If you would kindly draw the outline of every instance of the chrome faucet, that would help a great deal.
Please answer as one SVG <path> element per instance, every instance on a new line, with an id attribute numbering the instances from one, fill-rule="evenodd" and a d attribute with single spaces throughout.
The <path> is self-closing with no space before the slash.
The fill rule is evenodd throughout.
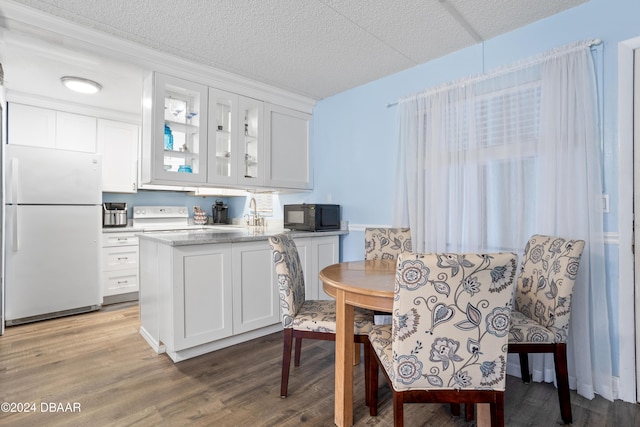
<path id="1" fill-rule="evenodd" d="M 253 212 L 253 225 L 256 225 L 257 210 L 257 206 L 256 202 L 255 197 L 251 197 L 250 204 L 250 208 Z"/>
<path id="2" fill-rule="evenodd" d="M 247 224 L 255 227 L 264 225 L 263 218 L 259 217 L 258 213 L 257 212 L 257 206 L 256 202 L 255 197 L 252 197 L 250 201 L 250 210 L 254 211 L 253 212 L 253 215 L 249 215 L 249 219 L 247 220 Z"/>

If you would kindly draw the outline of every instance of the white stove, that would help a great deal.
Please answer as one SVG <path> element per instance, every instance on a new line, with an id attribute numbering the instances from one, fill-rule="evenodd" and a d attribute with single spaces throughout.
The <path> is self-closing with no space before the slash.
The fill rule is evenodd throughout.
<path id="1" fill-rule="evenodd" d="M 183 206 L 140 206 L 138 207 L 133 207 L 132 225 L 137 228 L 141 228 L 145 231 L 183 230 L 194 229 L 202 229 L 203 225 L 196 225 L 189 222 L 189 211 L 187 207 Z"/>

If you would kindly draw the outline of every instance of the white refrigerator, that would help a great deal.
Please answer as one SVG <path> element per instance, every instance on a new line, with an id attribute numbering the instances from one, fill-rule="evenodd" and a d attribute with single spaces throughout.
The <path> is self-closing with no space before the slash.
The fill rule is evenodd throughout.
<path id="1" fill-rule="evenodd" d="M 101 155 L 36 147 L 20 146 L 8 144 L 5 153 L 5 320 L 7 325 L 11 325 L 99 309 L 102 303 L 100 279 L 101 199 Z"/>

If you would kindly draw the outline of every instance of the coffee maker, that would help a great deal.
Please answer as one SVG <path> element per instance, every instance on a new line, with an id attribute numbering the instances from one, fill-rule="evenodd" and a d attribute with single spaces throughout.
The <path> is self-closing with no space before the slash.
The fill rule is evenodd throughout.
<path id="1" fill-rule="evenodd" d="M 217 199 L 212 207 L 212 215 L 214 224 L 228 224 L 228 206 L 221 201 L 223 200 Z"/>

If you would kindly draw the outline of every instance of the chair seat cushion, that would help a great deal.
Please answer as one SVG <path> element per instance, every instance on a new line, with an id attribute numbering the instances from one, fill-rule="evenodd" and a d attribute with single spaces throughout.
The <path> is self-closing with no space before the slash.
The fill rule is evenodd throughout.
<path id="1" fill-rule="evenodd" d="M 563 342 L 564 340 L 553 331 L 541 325 L 518 311 L 512 310 L 511 315 L 511 324 L 509 332 L 509 343 L 546 343 Z"/>
<path id="2" fill-rule="evenodd" d="M 296 330 L 303 330 L 315 332 L 319 332 L 336 333 L 336 312 L 334 300 L 306 300 L 301 307 L 293 320 L 292 327 Z M 373 311 L 355 307 L 354 314 L 355 325 L 354 326 L 354 334 L 359 335 L 367 335 L 371 329 L 373 322 Z"/>
<path id="3" fill-rule="evenodd" d="M 373 325 L 371 330 L 369 333 L 369 340 L 373 349 L 377 355 L 390 380 L 393 382 L 394 374 L 392 352 L 392 324 L 384 324 L 382 325 Z"/>

